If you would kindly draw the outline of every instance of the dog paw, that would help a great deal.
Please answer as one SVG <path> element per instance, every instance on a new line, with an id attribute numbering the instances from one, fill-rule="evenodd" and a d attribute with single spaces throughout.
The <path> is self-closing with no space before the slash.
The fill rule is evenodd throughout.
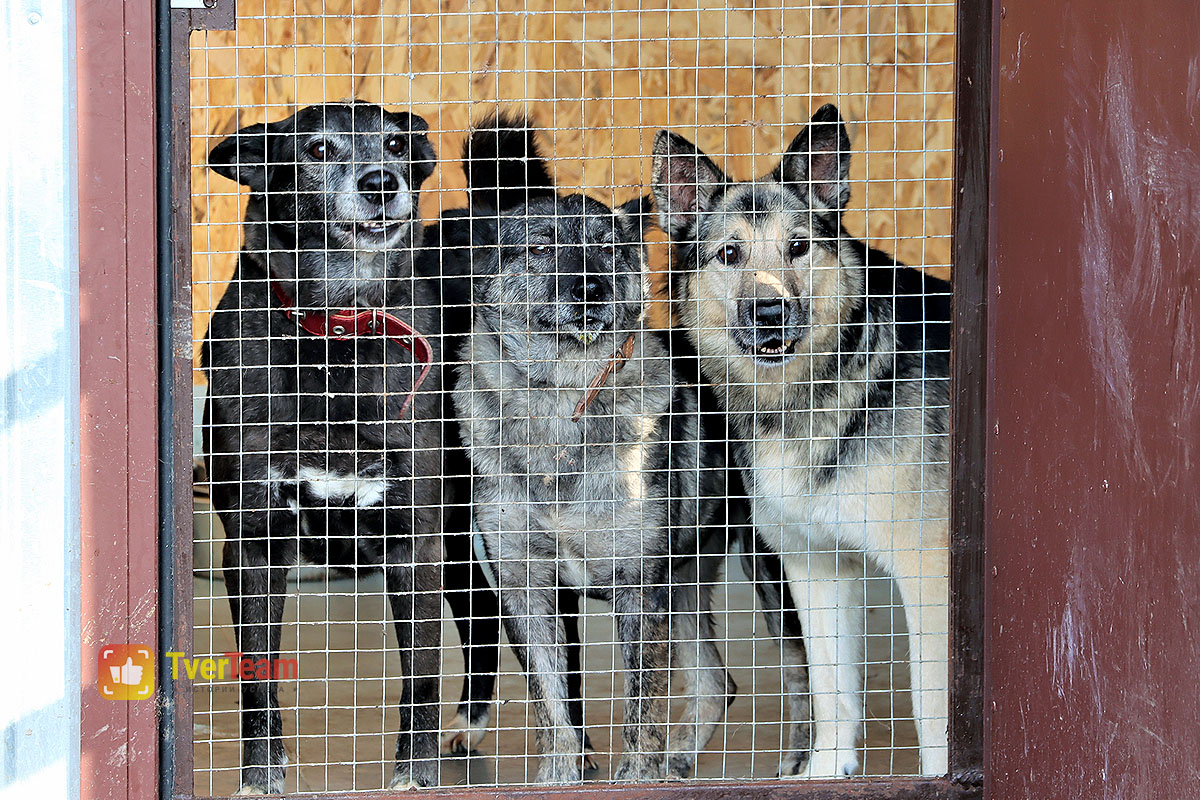
<path id="1" fill-rule="evenodd" d="M 460 713 L 442 733 L 440 739 L 440 745 L 442 753 L 460 755 L 468 755 L 475 751 L 480 743 L 484 740 L 488 732 L 486 720 L 474 723 L 465 715 Z"/>
<path id="2" fill-rule="evenodd" d="M 560 755 L 543 757 L 537 775 L 536 782 L 543 784 L 563 784 L 579 782 L 582 778 L 581 770 L 577 756 L 564 756 Z"/>
<path id="3" fill-rule="evenodd" d="M 284 769 L 279 765 L 271 768 L 257 767 L 251 767 L 243 770 L 241 784 L 234 796 L 255 796 L 285 793 Z M 277 754 L 277 763 L 287 763 L 286 754 L 281 752 Z"/>
<path id="4" fill-rule="evenodd" d="M 408 773 L 397 772 L 389 782 L 388 789 L 398 791 L 405 791 L 426 788 L 430 783 L 417 778 Z"/>
<path id="5" fill-rule="evenodd" d="M 671 753 L 668 757 L 668 777 L 675 778 L 684 778 L 690 775 L 694 766 L 694 754 L 690 752 L 685 753 Z"/>
<path id="6" fill-rule="evenodd" d="M 419 759 L 421 760 L 403 761 L 397 761 L 388 789 L 402 790 L 417 789 L 438 785 L 440 777 L 437 761 L 428 759 Z"/>
<path id="7" fill-rule="evenodd" d="M 807 751 L 801 751 L 799 752 L 785 752 L 780 763 L 779 777 L 794 777 L 799 775 L 807 763 L 809 755 Z"/>
<path id="8" fill-rule="evenodd" d="M 661 754 L 624 754 L 613 774 L 613 781 L 630 781 L 634 782 L 661 781 L 667 778 L 666 758 Z"/>
<path id="9" fill-rule="evenodd" d="M 857 751 L 825 750 L 812 753 L 806 766 L 801 770 L 791 775 L 783 775 L 783 777 L 808 778 L 837 778 L 850 776 L 856 773 L 859 767 Z"/>
<path id="10" fill-rule="evenodd" d="M 589 746 L 585 748 L 583 760 L 583 769 L 585 773 L 598 771 L 600 767 L 594 749 Z"/>

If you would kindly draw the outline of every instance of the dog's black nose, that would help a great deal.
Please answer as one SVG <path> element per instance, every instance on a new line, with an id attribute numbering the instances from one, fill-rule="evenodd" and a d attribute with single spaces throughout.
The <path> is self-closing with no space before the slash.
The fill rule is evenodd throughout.
<path id="1" fill-rule="evenodd" d="M 772 298 L 770 299 L 756 299 L 753 303 L 753 315 L 754 323 L 758 326 L 764 327 L 779 328 L 783 326 L 785 317 L 784 298 Z"/>
<path id="2" fill-rule="evenodd" d="M 596 276 L 585 275 L 578 278 L 572 287 L 572 298 L 579 302 L 594 302 L 606 300 L 606 284 Z"/>
<path id="3" fill-rule="evenodd" d="M 399 189 L 400 185 L 399 179 L 391 172 L 381 169 L 366 173 L 359 178 L 358 185 L 360 193 L 373 203 L 380 206 L 384 205 L 395 196 Z"/>

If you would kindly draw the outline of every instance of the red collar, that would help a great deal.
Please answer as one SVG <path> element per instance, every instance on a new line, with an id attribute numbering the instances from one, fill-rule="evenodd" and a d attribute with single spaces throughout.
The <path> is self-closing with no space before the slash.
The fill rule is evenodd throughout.
<path id="1" fill-rule="evenodd" d="M 271 280 L 271 286 L 287 317 L 296 319 L 302 328 L 312 335 L 343 340 L 365 335 L 385 335 L 411 352 L 417 362 L 424 365 L 401 409 L 400 416 L 405 416 L 420 386 L 430 372 L 433 360 L 433 350 L 428 340 L 408 324 L 392 314 L 374 309 L 358 311 L 351 309 L 346 309 L 330 314 L 295 311 L 291 299 L 277 281 Z"/>

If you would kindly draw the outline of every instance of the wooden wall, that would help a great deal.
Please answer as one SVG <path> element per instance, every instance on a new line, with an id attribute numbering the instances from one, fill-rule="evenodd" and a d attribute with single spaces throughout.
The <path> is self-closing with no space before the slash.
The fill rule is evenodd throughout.
<path id="1" fill-rule="evenodd" d="M 192 35 L 193 229 L 196 339 L 200 340 L 234 266 L 244 197 L 238 186 L 204 169 L 206 152 L 226 135 L 244 125 L 281 118 L 306 105 L 352 97 L 412 110 L 427 118 L 442 165 L 423 189 L 422 213 L 427 219 L 466 202 L 457 158 L 467 126 L 500 106 L 522 110 L 547 131 L 546 142 L 560 187 L 578 187 L 603 201 L 621 201 L 648 190 L 651 142 L 657 129 L 669 126 L 697 142 L 737 179 L 767 172 L 815 107 L 833 101 L 852 124 L 854 196 L 846 226 L 909 263 L 948 274 L 952 159 L 954 4 L 868 0 L 844 8 L 829 0 L 784 0 L 783 7 L 753 9 L 710 0 L 599 3 L 580 0 L 400 0 L 238 0 L 238 30 Z M 656 269 L 664 263 L 665 247 L 651 248 Z"/>

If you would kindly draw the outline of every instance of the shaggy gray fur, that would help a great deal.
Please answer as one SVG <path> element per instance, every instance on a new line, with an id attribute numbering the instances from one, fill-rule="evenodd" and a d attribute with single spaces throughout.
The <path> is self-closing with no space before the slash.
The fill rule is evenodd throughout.
<path id="1" fill-rule="evenodd" d="M 655 780 L 687 772 L 721 716 L 733 688 L 712 641 L 707 589 L 720 569 L 720 558 L 700 556 L 704 531 L 724 491 L 722 450 L 701 435 L 695 388 L 677 381 L 663 339 L 643 330 L 647 288 L 639 200 L 617 210 L 579 195 L 561 197 L 544 192 L 499 214 L 494 246 L 482 248 L 476 264 L 474 325 L 463 355 L 455 397 L 473 467 L 476 521 L 497 574 L 503 615 L 509 638 L 528 676 L 539 728 L 540 782 L 570 782 L 581 778 L 582 738 L 569 713 L 567 640 L 557 599 L 562 588 L 612 602 L 625 668 L 624 752 L 613 775 L 619 780 Z M 692 704 L 668 746 L 666 705 L 672 655 L 685 672 Z M 612 375 L 578 421 L 571 418 L 586 388 L 632 333 L 636 342 L 627 364 Z"/>

